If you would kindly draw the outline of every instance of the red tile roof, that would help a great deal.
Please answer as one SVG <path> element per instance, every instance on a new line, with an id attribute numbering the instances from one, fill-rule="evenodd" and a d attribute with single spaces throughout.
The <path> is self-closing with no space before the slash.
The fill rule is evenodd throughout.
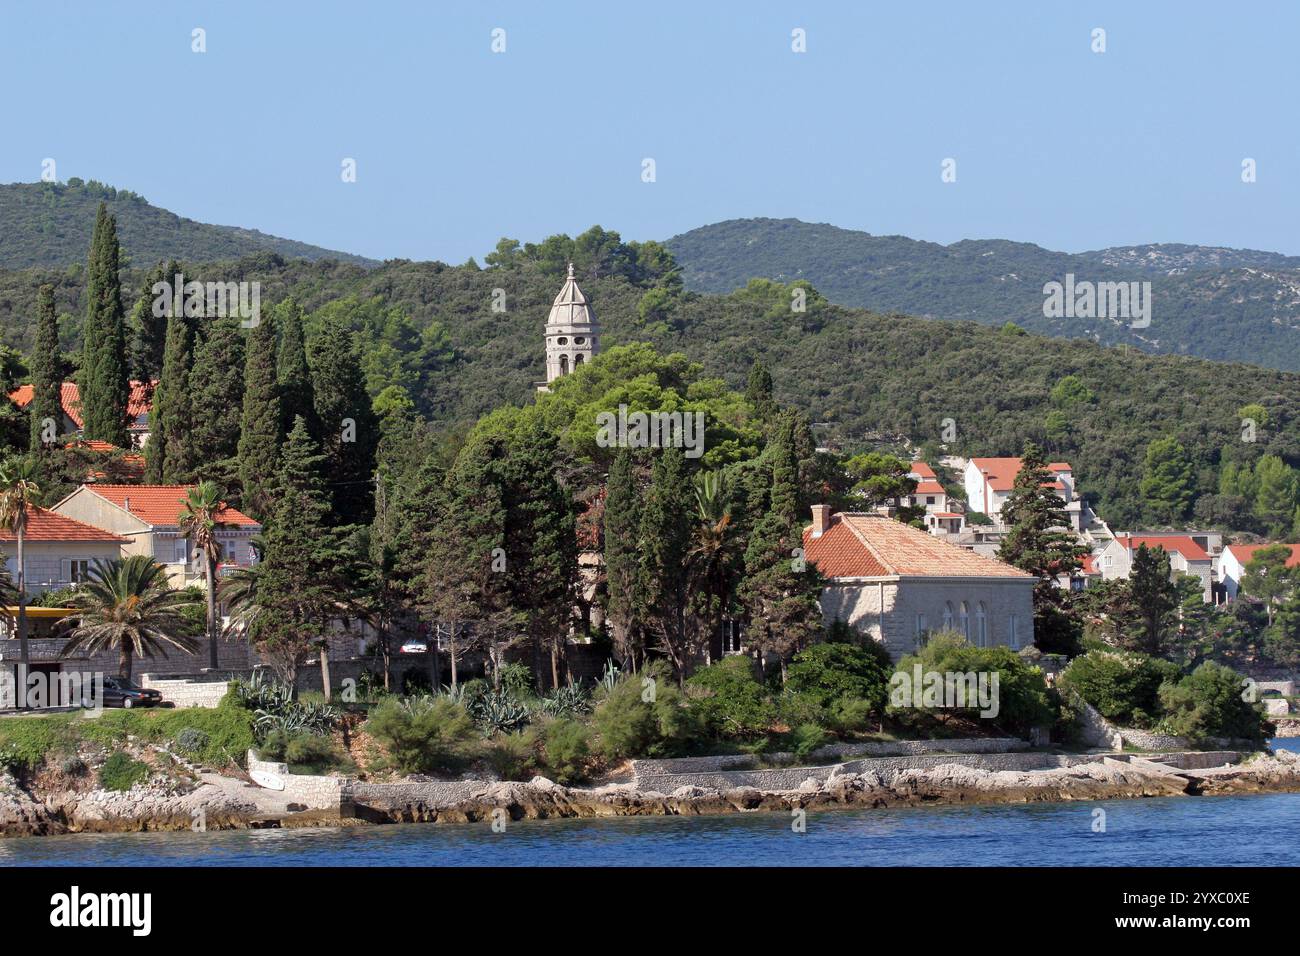
<path id="1" fill-rule="evenodd" d="M 973 458 L 969 460 L 980 472 L 985 473 L 990 488 L 996 491 L 1009 491 L 1013 489 L 1015 479 L 1022 467 L 1022 459 L 1018 457 L 994 457 L 992 458 Z M 1048 470 L 1055 474 L 1072 473 L 1072 468 L 1068 463 L 1056 462 L 1047 465 Z M 1058 490 L 1064 490 L 1063 482 L 1057 481 L 1043 483 L 1048 487 Z"/>
<path id="2" fill-rule="evenodd" d="M 1096 562 L 1096 556 L 1090 552 L 1082 558 L 1082 565 L 1081 570 L 1083 574 L 1088 575 L 1097 573 Z"/>
<path id="3" fill-rule="evenodd" d="M 133 380 L 130 384 L 127 408 L 128 415 L 133 419 L 148 414 L 151 408 L 152 385 Z M 78 428 L 83 427 L 84 423 L 80 411 L 79 387 L 76 383 L 64 382 L 61 388 L 61 402 L 63 410 Z M 18 387 L 9 394 L 9 398 L 20 408 L 25 408 L 33 398 L 34 388 L 30 383 Z"/>
<path id="4" fill-rule="evenodd" d="M 810 526 L 803 531 L 804 556 L 829 577 L 871 577 L 876 576 L 1033 578 L 1029 574 L 997 560 L 981 556 L 888 517 L 872 514 L 846 513 L 833 516 L 831 525 L 821 537 L 814 539 Z"/>
<path id="5" fill-rule="evenodd" d="M 941 484 L 934 480 L 923 479 L 918 482 L 914 494 L 935 495 L 947 494 L 945 490 Z"/>
<path id="6" fill-rule="evenodd" d="M 111 503 L 127 510 L 151 525 L 158 526 L 176 526 L 186 498 L 193 485 L 123 485 L 95 484 L 84 486 L 88 492 L 98 495 Z M 217 521 L 222 524 L 238 526 L 259 526 L 258 522 L 234 508 L 225 507 L 217 514 Z"/>
<path id="7" fill-rule="evenodd" d="M 916 461 L 911 464 L 911 472 L 922 479 L 935 480 L 937 477 L 932 469 L 926 462 L 920 461 Z"/>
<path id="8" fill-rule="evenodd" d="M 1116 539 L 1125 549 L 1133 550 L 1145 544 L 1148 549 L 1162 548 L 1168 552 L 1180 552 L 1186 560 L 1207 561 L 1211 560 L 1210 555 L 1187 535 L 1168 534 L 1150 535 L 1132 535 L 1120 534 Z"/>
<path id="9" fill-rule="evenodd" d="M 1256 552 L 1266 547 L 1273 547 L 1277 545 L 1258 544 L 1260 545 L 1229 545 L 1225 550 L 1232 552 L 1235 559 L 1244 567 L 1253 557 Z M 1282 546 L 1290 548 L 1290 556 L 1284 565 L 1288 568 L 1300 565 L 1300 544 L 1286 544 Z"/>
<path id="10" fill-rule="evenodd" d="M 124 543 L 127 539 L 44 508 L 34 507 L 29 509 L 25 540 L 31 542 L 68 541 L 73 542 L 96 541 Z M 0 542 L 9 542 L 17 540 L 15 534 L 6 526 L 0 529 Z"/>

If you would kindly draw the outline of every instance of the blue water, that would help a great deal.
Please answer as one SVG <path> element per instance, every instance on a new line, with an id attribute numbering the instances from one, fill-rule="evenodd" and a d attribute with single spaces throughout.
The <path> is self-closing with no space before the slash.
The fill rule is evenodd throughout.
<path id="1" fill-rule="evenodd" d="M 57 836 L 0 840 L 0 865 L 392 866 L 649 865 L 728 865 L 883 866 L 887 865 L 1300 866 L 1300 793 L 1144 799 L 1068 803 L 831 811 L 808 814 L 806 832 L 794 833 L 789 815 L 778 813 L 692 817 L 653 817 L 511 822 L 498 834 L 486 823 L 462 825 L 414 824 L 353 828 Z M 1094 832 L 1097 808 L 1105 812 L 1105 832 Z M 1276 745 L 1300 750 L 1300 740 L 1286 740 Z"/>

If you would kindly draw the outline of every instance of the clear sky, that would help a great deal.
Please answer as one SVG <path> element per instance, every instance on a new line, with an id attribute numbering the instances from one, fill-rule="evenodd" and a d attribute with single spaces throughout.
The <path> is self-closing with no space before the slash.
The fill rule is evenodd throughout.
<path id="1" fill-rule="evenodd" d="M 36 181 L 44 158 L 55 158 L 60 181 L 75 175 L 129 189 L 185 217 L 250 228 L 369 256 L 479 261 L 503 234 L 527 241 L 600 223 L 630 239 L 662 238 L 724 218 L 789 217 L 948 243 L 962 238 L 1008 238 L 1070 251 L 1149 242 L 1188 242 L 1300 253 L 1299 3 L 835 2 L 464 2 L 79 2 L 5 0 L 0 17 L 0 182 Z M 1242 159 L 1257 160 L 1257 183 L 1241 182 Z M 957 182 L 941 182 L 941 162 L 956 159 Z M 206 29 L 206 54 L 190 50 L 195 27 Z M 1106 29 L 1106 53 L 1092 53 L 1091 32 Z M 806 30 L 807 53 L 790 50 L 795 28 Z M 356 159 L 356 183 L 341 180 L 343 159 Z M 655 159 L 656 182 L 642 182 L 642 160 Z M 505 30 L 505 53 L 491 52 L 495 28 Z"/>

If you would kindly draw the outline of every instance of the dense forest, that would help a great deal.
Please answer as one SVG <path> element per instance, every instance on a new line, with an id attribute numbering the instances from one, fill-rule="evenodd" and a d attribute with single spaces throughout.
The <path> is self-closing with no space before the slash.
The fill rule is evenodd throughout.
<path id="1" fill-rule="evenodd" d="M 151 204 L 135 192 L 73 178 L 66 183 L 21 183 L 0 185 L 0 267 L 21 269 L 33 266 L 85 266 L 86 240 L 95 221 L 97 208 L 102 200 L 116 217 L 124 250 L 140 266 L 173 256 L 200 262 L 232 258 L 264 251 L 311 260 L 327 258 L 366 263 L 364 258 L 242 228 L 206 224 L 183 218 Z"/>
<path id="2" fill-rule="evenodd" d="M 942 450 L 965 455 L 1015 455 L 1028 437 L 1074 464 L 1083 492 L 1113 527 L 1203 525 L 1264 534 L 1290 532 L 1295 516 L 1294 468 L 1300 465 L 1300 375 L 1028 334 L 1013 325 L 995 330 L 974 322 L 944 322 L 835 306 L 804 282 L 788 286 L 760 279 L 724 296 L 684 292 L 674 259 L 657 243 L 623 243 L 617 234 L 595 227 L 576 239 L 557 235 L 535 245 L 506 240 L 478 266 L 392 261 L 374 269 L 329 261 L 307 262 L 265 253 L 228 263 L 184 267 L 191 277 L 261 281 L 264 308 L 291 295 L 302 309 L 309 341 L 324 327 L 342 323 L 355 333 L 370 394 L 409 398 L 418 412 L 440 425 L 466 426 L 504 402 L 525 402 L 543 375 L 542 327 L 570 257 L 601 321 L 605 348 L 642 340 L 664 353 L 681 352 L 737 389 L 757 358 L 772 368 L 777 397 L 815 422 L 818 440 L 853 452 L 872 445 L 921 446 L 927 455 L 937 454 L 949 418 L 954 439 Z M 62 346 L 75 359 L 85 304 L 80 272 L 37 270 L 0 273 L 0 319 L 9 347 L 30 352 L 41 282 L 54 283 Z M 1171 454 L 1178 486 L 1162 500 L 1142 481 Z M 135 268 L 124 275 L 123 298 L 134 303 L 149 275 Z M 1262 460 L 1270 482 L 1283 487 L 1262 507 L 1254 471 Z M 1250 441 L 1243 441 L 1243 416 L 1257 423 Z M 22 376 L 11 351 L 10 376 Z M 801 295 L 806 303 L 801 313 L 791 307 Z M 138 304 L 129 321 L 141 322 Z"/>
<path id="3" fill-rule="evenodd" d="M 966 240 L 946 246 L 899 236 L 882 236 L 790 219 L 731 220 L 699 228 L 665 242 L 682 266 L 685 287 L 694 291 L 727 293 L 757 276 L 785 282 L 804 279 L 837 304 L 951 320 L 971 320 L 997 327 L 1010 320 L 1030 331 L 1058 337 L 1085 338 L 1107 344 L 1126 344 L 1156 353 L 1185 354 L 1300 371 L 1300 259 L 1272 253 L 1178 245 L 1124 247 L 1072 255 L 1005 240 Z M 1067 273 L 1091 282 L 1149 281 L 1154 302 L 1150 327 L 1133 329 L 1114 320 L 1044 317 L 1043 285 L 1050 281 L 1063 282 Z"/>

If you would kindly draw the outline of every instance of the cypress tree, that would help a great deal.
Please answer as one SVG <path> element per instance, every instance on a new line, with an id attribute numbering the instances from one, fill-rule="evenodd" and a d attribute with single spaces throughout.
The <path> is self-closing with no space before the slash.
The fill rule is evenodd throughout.
<path id="1" fill-rule="evenodd" d="M 783 412 L 775 424 L 773 443 L 765 453 L 771 464 L 771 484 L 768 509 L 754 527 L 745 553 L 745 577 L 739 592 L 750 618 L 748 642 L 759 651 L 776 655 L 781 661 L 783 678 L 787 659 L 796 651 L 813 642 L 821 631 L 820 593 L 824 582 L 816 567 L 802 558 L 802 526 L 797 514 L 799 462 L 796 449 L 798 422 L 793 413 Z"/>
<path id="2" fill-rule="evenodd" d="M 62 358 L 59 348 L 58 325 L 54 299 L 54 287 L 48 283 L 39 287 L 37 306 L 37 329 L 31 364 L 33 397 L 28 409 L 31 419 L 30 446 L 33 451 L 43 451 L 52 449 L 52 443 L 45 442 L 46 433 L 45 422 L 49 418 L 54 422 L 53 437 L 56 441 L 63 426 L 62 398 Z"/>
<path id="3" fill-rule="evenodd" d="M 106 441 L 124 448 L 129 444 L 126 410 L 129 388 L 127 371 L 125 331 L 119 271 L 120 251 L 114 217 L 109 214 L 105 203 L 100 202 L 88 263 L 87 312 L 83 330 L 83 357 L 78 379 L 85 439 Z"/>
<path id="4" fill-rule="evenodd" d="M 262 519 L 269 514 L 279 457 L 282 419 L 275 364 L 275 332 L 273 322 L 263 321 L 250 330 L 246 345 L 243 400 L 240 435 L 237 449 L 242 490 L 241 503 L 245 510 Z"/>
<path id="5" fill-rule="evenodd" d="M 244 337 L 238 319 L 228 318 L 213 322 L 207 336 L 196 349 L 190 380 L 192 403 L 193 446 L 201 451 L 207 477 L 219 477 L 225 484 L 234 477 L 240 433 L 245 363 Z"/>
<path id="6" fill-rule="evenodd" d="M 633 452 L 627 448 L 619 448 L 614 457 L 606 483 L 606 498 L 603 522 L 604 558 L 607 587 L 606 615 L 612 632 L 615 653 L 624 668 L 635 666 L 644 649 L 642 630 L 645 606 L 639 562 L 642 494 L 638 484 Z"/>
<path id="7" fill-rule="evenodd" d="M 688 579 L 687 556 L 690 548 L 691 516 L 693 493 L 684 458 L 680 449 L 670 447 L 656 454 L 641 516 L 640 537 L 640 573 L 645 603 L 650 613 L 649 625 L 662 649 L 669 657 L 680 681 L 696 655 L 688 631 Z"/>
<path id="8" fill-rule="evenodd" d="M 176 260 L 165 262 L 160 261 L 144 278 L 140 292 L 130 315 L 128 326 L 130 335 L 130 373 L 133 378 L 143 383 L 154 383 L 161 377 L 164 360 L 167 325 L 167 314 L 155 315 L 154 302 L 156 298 L 152 288 L 159 282 L 174 283 L 176 275 L 181 271 L 181 266 Z"/>
<path id="9" fill-rule="evenodd" d="M 368 523 L 373 516 L 374 478 L 379 429 L 355 347 L 352 330 L 338 323 L 328 321 L 311 343 L 310 358 L 311 377 L 322 450 L 327 462 L 326 478 L 335 504 L 334 517 L 339 524 Z"/>
<path id="10" fill-rule="evenodd" d="M 323 643 L 329 620 L 338 613 L 336 601 L 346 568 L 346 553 L 337 534 L 329 526 L 330 498 L 322 480 L 323 459 L 302 418 L 298 417 L 285 443 L 277 477 L 277 495 L 265 533 L 263 559 L 258 566 L 258 602 L 261 608 L 255 641 L 278 660 L 284 672 L 293 674 L 310 649 Z"/>
<path id="11" fill-rule="evenodd" d="M 206 459 L 206 450 L 195 446 L 193 431 L 193 414 L 190 376 L 193 362 L 194 334 L 191 321 L 182 315 L 174 314 L 168 318 L 164 358 L 161 375 L 154 393 L 150 417 L 150 439 L 146 447 L 146 481 L 150 483 L 181 483 L 189 480 L 199 462 Z"/>
<path id="12" fill-rule="evenodd" d="M 322 437 L 316 411 L 312 379 L 307 359 L 302 309 L 291 297 L 276 305 L 275 322 L 279 337 L 276 359 L 277 376 L 281 398 L 281 409 L 285 424 L 284 429 L 286 435 L 297 416 L 302 416 L 310 432 L 320 440 Z"/>

